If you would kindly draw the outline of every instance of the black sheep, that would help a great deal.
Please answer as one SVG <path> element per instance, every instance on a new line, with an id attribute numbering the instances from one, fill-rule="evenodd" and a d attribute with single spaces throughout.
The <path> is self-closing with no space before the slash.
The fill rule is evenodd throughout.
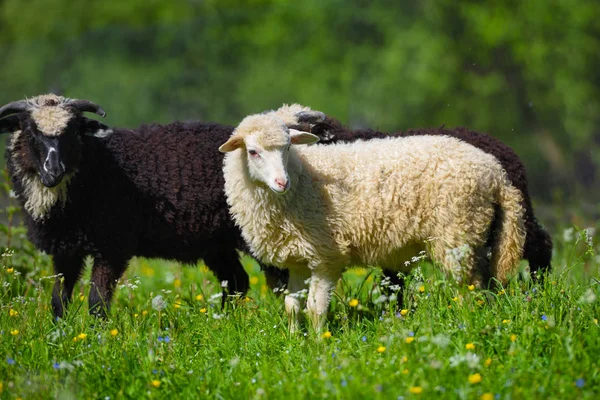
<path id="1" fill-rule="evenodd" d="M 15 102 L 0 108 L 0 133 L 12 132 L 6 151 L 7 164 L 16 196 L 22 205 L 29 238 L 40 250 L 52 255 L 55 272 L 63 277 L 56 280 L 52 297 L 54 315 L 61 318 L 84 266 L 84 259 L 88 254 L 94 257 L 89 300 L 90 312 L 104 316 L 108 310 L 115 286 L 133 256 L 164 258 L 192 264 L 202 258 L 221 281 L 227 281 L 229 293 L 244 292 L 249 288 L 249 279 L 239 260 L 237 249 L 245 248 L 240 233 L 230 218 L 223 190 L 222 155 L 218 150 L 219 145 L 228 139 L 234 129 L 229 126 L 198 122 L 163 125 L 144 125 L 135 130 L 111 129 L 95 120 L 84 118 L 82 112 L 95 112 L 103 116 L 103 110 L 95 104 L 82 100 L 72 100 L 52 95 L 44 95 L 25 101 Z"/>

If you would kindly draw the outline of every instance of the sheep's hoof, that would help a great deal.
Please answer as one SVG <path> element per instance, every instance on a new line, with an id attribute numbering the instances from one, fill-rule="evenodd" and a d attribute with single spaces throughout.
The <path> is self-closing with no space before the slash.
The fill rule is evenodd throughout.
<path id="1" fill-rule="evenodd" d="M 305 123 L 314 124 L 318 123 L 323 122 L 326 120 L 326 115 L 323 113 L 319 111 L 302 111 L 296 114 L 299 123 Z"/>

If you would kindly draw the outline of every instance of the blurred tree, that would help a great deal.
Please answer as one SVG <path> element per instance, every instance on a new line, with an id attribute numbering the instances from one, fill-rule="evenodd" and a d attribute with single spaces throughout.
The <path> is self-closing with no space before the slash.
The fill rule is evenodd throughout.
<path id="1" fill-rule="evenodd" d="M 308 0 L 301 3 L 278 0 L 183 0 L 165 1 L 131 0 L 123 2 L 56 0 L 30 0 L 25 11 L 20 0 L 4 0 L 0 5 L 0 53 L 2 57 L 0 104 L 49 91 L 96 101 L 108 110 L 108 124 L 128 126 L 179 119 L 202 119 L 234 124 L 246 114 L 277 107 L 284 102 L 299 102 L 324 111 L 353 126 L 366 126 L 388 131 L 418 127 L 465 125 L 498 136 L 516 149 L 526 163 L 535 196 L 550 199 L 555 190 L 574 194 L 580 181 L 593 204 L 599 204 L 600 127 L 600 4 L 595 0 L 529 0 L 498 0 L 493 2 L 437 0 L 410 1 Z"/>

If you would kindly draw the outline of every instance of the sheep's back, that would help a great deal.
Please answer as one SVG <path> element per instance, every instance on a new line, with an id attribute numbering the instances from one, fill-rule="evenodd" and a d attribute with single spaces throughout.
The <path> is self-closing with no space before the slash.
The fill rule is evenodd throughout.
<path id="1" fill-rule="evenodd" d="M 219 145 L 228 139 L 234 128 L 222 125 L 199 123 L 175 123 L 168 125 L 145 125 L 136 130 L 116 130 L 107 143 L 107 147 L 115 156 L 115 161 L 136 189 L 140 198 L 147 200 L 147 204 L 152 208 L 148 213 L 149 217 L 158 219 L 157 224 L 167 224 L 179 233 L 208 235 L 231 226 L 223 190 L 224 182 L 222 171 L 223 156 L 218 150 Z"/>
<path id="2" fill-rule="evenodd" d="M 325 207 L 329 208 L 328 219 L 340 245 L 356 247 L 349 252 L 361 253 L 357 256 L 367 262 L 375 262 L 378 254 L 384 254 L 415 241 L 422 241 L 437 234 L 442 226 L 459 222 L 467 228 L 477 222 L 470 221 L 466 210 L 484 208 L 485 219 L 493 212 L 494 197 L 499 186 L 504 183 L 502 167 L 494 157 L 457 139 L 447 137 L 423 136 L 421 137 L 376 139 L 345 144 L 303 147 L 297 147 L 313 186 L 318 192 Z"/>

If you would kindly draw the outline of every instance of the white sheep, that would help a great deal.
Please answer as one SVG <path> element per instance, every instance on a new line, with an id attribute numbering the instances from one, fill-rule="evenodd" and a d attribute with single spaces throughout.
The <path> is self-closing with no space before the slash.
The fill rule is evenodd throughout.
<path id="1" fill-rule="evenodd" d="M 492 276 L 504 284 L 516 270 L 521 257 L 525 236 L 520 192 L 512 186 L 496 158 L 455 138 L 440 136 L 424 136 L 378 139 L 331 145 L 293 146 L 318 142 L 316 135 L 287 128 L 282 120 L 271 114 L 246 116 L 219 151 L 227 153 L 224 160 L 225 191 L 231 214 L 254 255 L 262 261 L 289 270 L 290 280 L 285 303 L 292 331 L 298 328 L 297 316 L 302 307 L 297 293 L 305 289 L 305 282 L 311 277 L 307 302 L 308 315 L 315 329 L 322 328 L 332 292 L 344 269 L 352 265 L 377 265 L 390 270 L 407 272 L 411 267 L 404 262 L 423 250 L 447 272 L 459 279 L 465 275 L 470 281 L 484 284 Z M 476 265 L 495 218 L 499 232 L 493 245 L 490 271 L 478 271 Z M 458 263 L 452 250 L 458 247 L 467 248 L 466 256 Z"/>

